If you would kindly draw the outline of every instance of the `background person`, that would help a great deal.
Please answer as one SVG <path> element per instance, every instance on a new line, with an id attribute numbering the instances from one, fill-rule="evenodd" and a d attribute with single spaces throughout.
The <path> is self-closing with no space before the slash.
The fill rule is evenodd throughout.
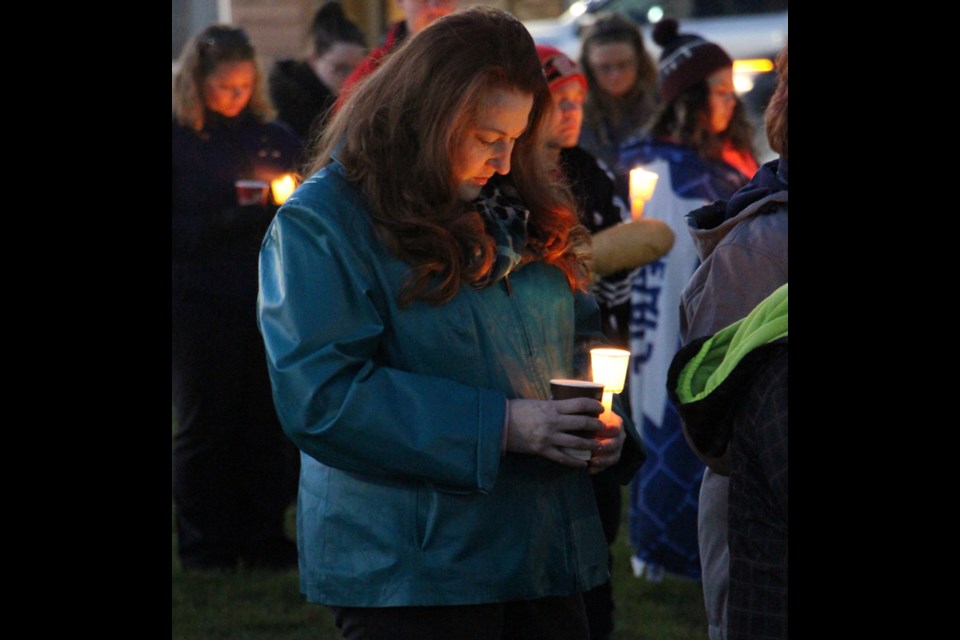
<path id="1" fill-rule="evenodd" d="M 617 167 L 620 146 L 627 141 L 642 136 L 655 112 L 658 103 L 656 62 L 647 50 L 638 26 L 627 18 L 617 13 L 603 12 L 584 33 L 580 61 L 589 86 L 584 107 L 584 122 L 579 141 L 581 147 L 599 159 L 611 170 Z M 628 185 L 622 181 L 617 186 L 620 196 L 629 201 Z"/>
<path id="2" fill-rule="evenodd" d="M 748 184 L 727 200 L 719 200 L 689 213 L 689 232 L 702 262 L 681 295 L 680 331 L 683 344 L 714 333 L 748 313 L 771 292 L 788 282 L 788 50 L 786 46 L 776 60 L 777 83 L 764 117 L 768 144 L 780 157 L 764 164 Z M 707 454 L 695 445 L 692 449 L 706 465 L 699 496 L 698 536 L 710 638 L 748 638 L 769 629 L 773 637 L 786 637 L 786 515 L 777 504 L 763 510 L 742 482 L 740 495 L 733 496 L 733 482 L 717 469 L 729 468 L 729 452 Z M 775 459 L 764 463 L 763 492 L 774 491 L 779 502 L 784 479 L 774 474 L 770 465 L 785 464 L 785 443 L 773 442 Z M 728 541 L 728 517 L 732 534 L 736 520 L 737 542 Z M 756 488 L 756 469 L 752 469 L 748 487 Z M 786 422 L 772 422 L 769 428 L 786 430 Z M 682 423 L 687 440 L 692 443 L 687 422 Z M 758 440 L 745 440 L 747 450 Z M 746 464 L 760 464 L 752 456 Z M 770 435 L 766 429 L 755 438 Z"/>
<path id="3" fill-rule="evenodd" d="M 620 164 L 623 172 L 640 165 L 660 176 L 651 200 L 644 205 L 642 217 L 664 220 L 677 235 L 673 247 L 664 257 L 642 268 L 633 282 L 631 324 L 630 402 L 634 420 L 640 429 L 649 457 L 631 485 L 629 512 L 634 571 L 656 581 L 666 571 L 693 579 L 701 576 L 697 530 L 697 502 L 704 466 L 685 443 L 678 416 L 666 393 L 666 376 L 671 361 L 681 344 L 679 310 L 681 294 L 700 261 L 687 228 L 687 213 L 720 198 L 727 198 L 746 183 L 757 167 L 750 147 L 752 136 L 747 116 L 734 91 L 731 58 L 721 47 L 693 34 L 679 34 L 676 20 L 664 19 L 654 28 L 653 39 L 663 48 L 659 65 L 660 108 L 646 138 L 623 145 Z"/>
<path id="4" fill-rule="evenodd" d="M 615 191 L 612 177 L 591 154 L 577 146 L 583 117 L 583 109 L 587 88 L 587 80 L 576 63 L 556 48 L 538 44 L 536 49 L 550 88 L 554 108 L 551 128 L 546 147 L 549 155 L 556 163 L 574 194 L 581 221 L 592 234 L 631 221 L 631 214 Z M 591 477 L 595 496 L 608 547 L 614 543 L 620 526 L 621 502 L 621 486 L 628 483 L 644 459 L 638 450 L 634 455 L 629 454 L 631 442 L 626 442 L 620 462 L 612 468 Z M 635 272 L 634 268 L 598 278 L 591 289 L 600 307 L 604 333 L 612 345 L 626 349 L 629 341 L 628 329 L 630 294 L 630 278 Z M 611 637 L 614 627 L 614 604 L 612 582 L 609 580 L 583 594 L 592 640 L 605 640 Z M 644 230 L 644 236 L 636 236 L 637 266 L 654 260 L 668 251 L 673 242 L 673 233 L 664 222 L 653 219 L 636 221 Z M 613 556 L 608 552 L 608 561 L 612 572 Z"/>
<path id="5" fill-rule="evenodd" d="M 240 563 L 287 570 L 296 566 L 296 545 L 285 535 L 285 512 L 296 496 L 298 461 L 295 448 L 283 434 L 273 406 L 263 346 L 256 327 L 257 251 L 276 208 L 268 203 L 238 205 L 236 179 L 270 180 L 292 170 L 301 150 L 300 140 L 287 126 L 271 121 L 272 111 L 262 89 L 262 77 L 254 48 L 242 28 L 212 24 L 185 44 L 173 83 L 172 163 L 172 367 L 173 405 L 178 426 L 173 441 L 173 490 L 179 559 L 185 569 L 232 568 Z"/>
<path id="6" fill-rule="evenodd" d="M 327 1 L 315 12 L 308 34 L 308 50 L 302 59 L 283 59 L 275 62 L 269 77 L 269 91 L 271 100 L 276 108 L 278 118 L 289 124 L 305 143 L 312 141 L 323 128 L 327 115 L 347 77 L 365 57 L 367 52 L 366 40 L 360 28 L 345 15 L 339 2 Z"/>
<path id="7" fill-rule="evenodd" d="M 458 0 L 394 0 L 404 13 L 406 18 L 391 25 L 380 46 L 375 49 L 360 63 L 342 85 L 342 96 L 338 98 L 337 109 L 344 102 L 349 92 L 356 83 L 377 68 L 386 56 L 408 38 L 414 36 L 434 21 L 455 11 L 458 5 Z"/>
<path id="8" fill-rule="evenodd" d="M 578 144 L 583 122 L 588 83 L 579 65 L 556 48 L 537 44 L 537 51 L 549 83 L 554 104 L 552 131 L 547 144 L 547 151 L 558 164 L 577 201 L 581 222 L 593 233 L 633 221 L 630 211 L 614 188 L 613 175 L 597 158 Z M 625 349 L 629 346 L 629 302 L 631 276 L 637 272 L 633 269 L 597 277 L 591 289 L 601 309 L 604 332 L 613 345 Z M 674 234 L 666 223 L 659 220 L 637 220 L 636 225 L 644 231 L 633 236 L 636 244 L 630 251 L 637 268 L 665 254 L 673 243 Z"/>
<path id="9" fill-rule="evenodd" d="M 587 239 L 567 190 L 553 180 L 543 154 L 550 95 L 532 40 L 522 23 L 503 10 L 477 7 L 441 18 L 384 60 L 328 124 L 310 176 L 280 209 L 261 248 L 259 319 L 278 411 L 286 432 L 302 451 L 298 517 L 302 590 L 309 601 L 329 606 L 344 638 L 428 639 L 525 637 L 587 640 L 588 630 L 580 593 L 608 580 L 607 549 L 589 477 L 617 462 L 629 423 L 613 411 L 596 418 L 603 405 L 589 398 L 549 401 L 551 377 L 586 376 L 587 346 L 603 339 L 582 246 Z M 594 451 L 590 462 L 566 454 L 564 446 Z M 579 438 L 569 431 L 595 430 L 596 438 Z"/>

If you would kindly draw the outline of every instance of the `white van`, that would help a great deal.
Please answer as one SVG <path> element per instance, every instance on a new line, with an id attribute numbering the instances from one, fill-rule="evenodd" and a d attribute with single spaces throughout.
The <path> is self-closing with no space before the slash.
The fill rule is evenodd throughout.
<path id="1" fill-rule="evenodd" d="M 659 56 L 659 47 L 651 38 L 652 26 L 666 16 L 678 19 L 681 33 L 693 33 L 720 45 L 736 60 L 772 59 L 787 42 L 787 0 L 576 0 L 557 18 L 525 21 L 525 25 L 537 43 L 554 46 L 574 59 L 579 59 L 582 31 L 594 21 L 597 13 L 610 11 L 622 14 L 640 25 L 647 47 L 656 60 Z"/>
<path id="2" fill-rule="evenodd" d="M 644 43 L 655 61 L 659 59 L 660 48 L 650 36 L 654 25 L 665 16 L 677 19 L 680 33 L 696 34 L 723 47 L 734 60 L 734 76 L 735 86 L 756 125 L 762 125 L 762 113 L 775 85 L 774 58 L 787 42 L 788 13 L 786 0 L 576 0 L 557 18 L 525 21 L 525 25 L 537 43 L 556 47 L 579 62 L 582 34 L 600 12 L 614 12 L 622 14 L 637 23 L 644 37 Z M 756 138 L 764 160 L 770 157 L 761 128 Z"/>

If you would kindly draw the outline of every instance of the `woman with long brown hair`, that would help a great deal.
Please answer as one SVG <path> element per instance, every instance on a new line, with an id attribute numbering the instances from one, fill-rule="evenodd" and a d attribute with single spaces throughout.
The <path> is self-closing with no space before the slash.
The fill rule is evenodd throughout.
<path id="1" fill-rule="evenodd" d="M 733 83 L 733 60 L 722 47 L 695 34 L 680 32 L 677 21 L 667 18 L 656 24 L 652 39 L 663 48 L 659 63 L 659 87 L 661 106 L 646 138 L 622 146 L 620 158 L 622 172 L 639 166 L 660 176 L 650 200 L 643 205 L 643 217 L 665 221 L 677 236 L 671 250 L 656 262 L 642 267 L 633 282 L 631 306 L 631 354 L 630 401 L 633 418 L 644 437 L 649 459 L 631 484 L 630 525 L 634 571 L 658 581 L 665 572 L 696 579 L 702 577 L 697 538 L 697 503 L 704 467 L 684 441 L 677 411 L 666 395 L 666 380 L 670 362 L 680 346 L 681 319 L 679 313 L 681 294 L 700 261 L 688 228 L 689 212 L 719 199 L 729 198 L 753 176 L 758 167 L 752 147 L 752 131 Z"/>
<path id="2" fill-rule="evenodd" d="M 530 34 L 511 14 L 488 7 L 477 7 L 438 19 L 390 56 L 356 88 L 324 131 L 309 177 L 281 208 L 261 248 L 259 318 L 280 421 L 301 452 L 298 530 L 302 589 L 309 601 L 329 606 L 345 639 L 396 639 L 533 637 L 586 640 L 589 636 L 580 593 L 608 580 L 606 545 L 589 476 L 617 462 L 630 423 L 590 398 L 550 401 L 550 378 L 587 378 L 587 346 L 603 340 L 586 260 L 587 232 L 579 223 L 570 192 L 555 181 L 543 152 L 553 103 Z M 590 461 L 567 454 L 566 447 L 593 452 Z"/>

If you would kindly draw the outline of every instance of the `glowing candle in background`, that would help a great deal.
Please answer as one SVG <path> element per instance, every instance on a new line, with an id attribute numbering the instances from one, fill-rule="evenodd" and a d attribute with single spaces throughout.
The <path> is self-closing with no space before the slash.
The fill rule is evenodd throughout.
<path id="1" fill-rule="evenodd" d="M 590 350 L 593 381 L 604 385 L 602 403 L 606 412 L 611 410 L 613 394 L 622 392 L 631 354 L 626 350 L 611 348 L 595 348 Z"/>
<path id="2" fill-rule="evenodd" d="M 656 173 L 640 167 L 636 167 L 630 170 L 630 181 L 629 186 L 631 205 L 631 213 L 633 220 L 641 219 L 644 204 L 651 199 L 659 177 Z"/>
<path id="3" fill-rule="evenodd" d="M 297 186 L 294 177 L 290 174 L 284 174 L 284 175 L 271 181 L 271 189 L 274 202 L 278 205 L 282 205 L 291 194 Z"/>

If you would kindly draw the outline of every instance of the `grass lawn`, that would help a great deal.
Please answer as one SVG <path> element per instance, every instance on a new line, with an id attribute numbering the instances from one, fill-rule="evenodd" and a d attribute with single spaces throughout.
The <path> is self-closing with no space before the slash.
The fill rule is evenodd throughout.
<path id="1" fill-rule="evenodd" d="M 297 572 L 276 573 L 254 570 L 241 570 L 233 572 L 182 572 L 176 553 L 176 537 L 174 533 L 172 564 L 172 627 L 174 640 L 337 640 L 339 636 L 331 616 L 324 607 L 306 603 L 300 594 Z M 707 635 L 700 582 L 666 576 L 661 583 L 652 583 L 634 577 L 630 569 L 627 519 L 624 513 L 620 532 L 614 546 L 614 592 L 617 610 L 613 640 L 705 640 Z M 295 513 L 291 507 L 288 517 L 288 531 L 293 538 Z"/>

